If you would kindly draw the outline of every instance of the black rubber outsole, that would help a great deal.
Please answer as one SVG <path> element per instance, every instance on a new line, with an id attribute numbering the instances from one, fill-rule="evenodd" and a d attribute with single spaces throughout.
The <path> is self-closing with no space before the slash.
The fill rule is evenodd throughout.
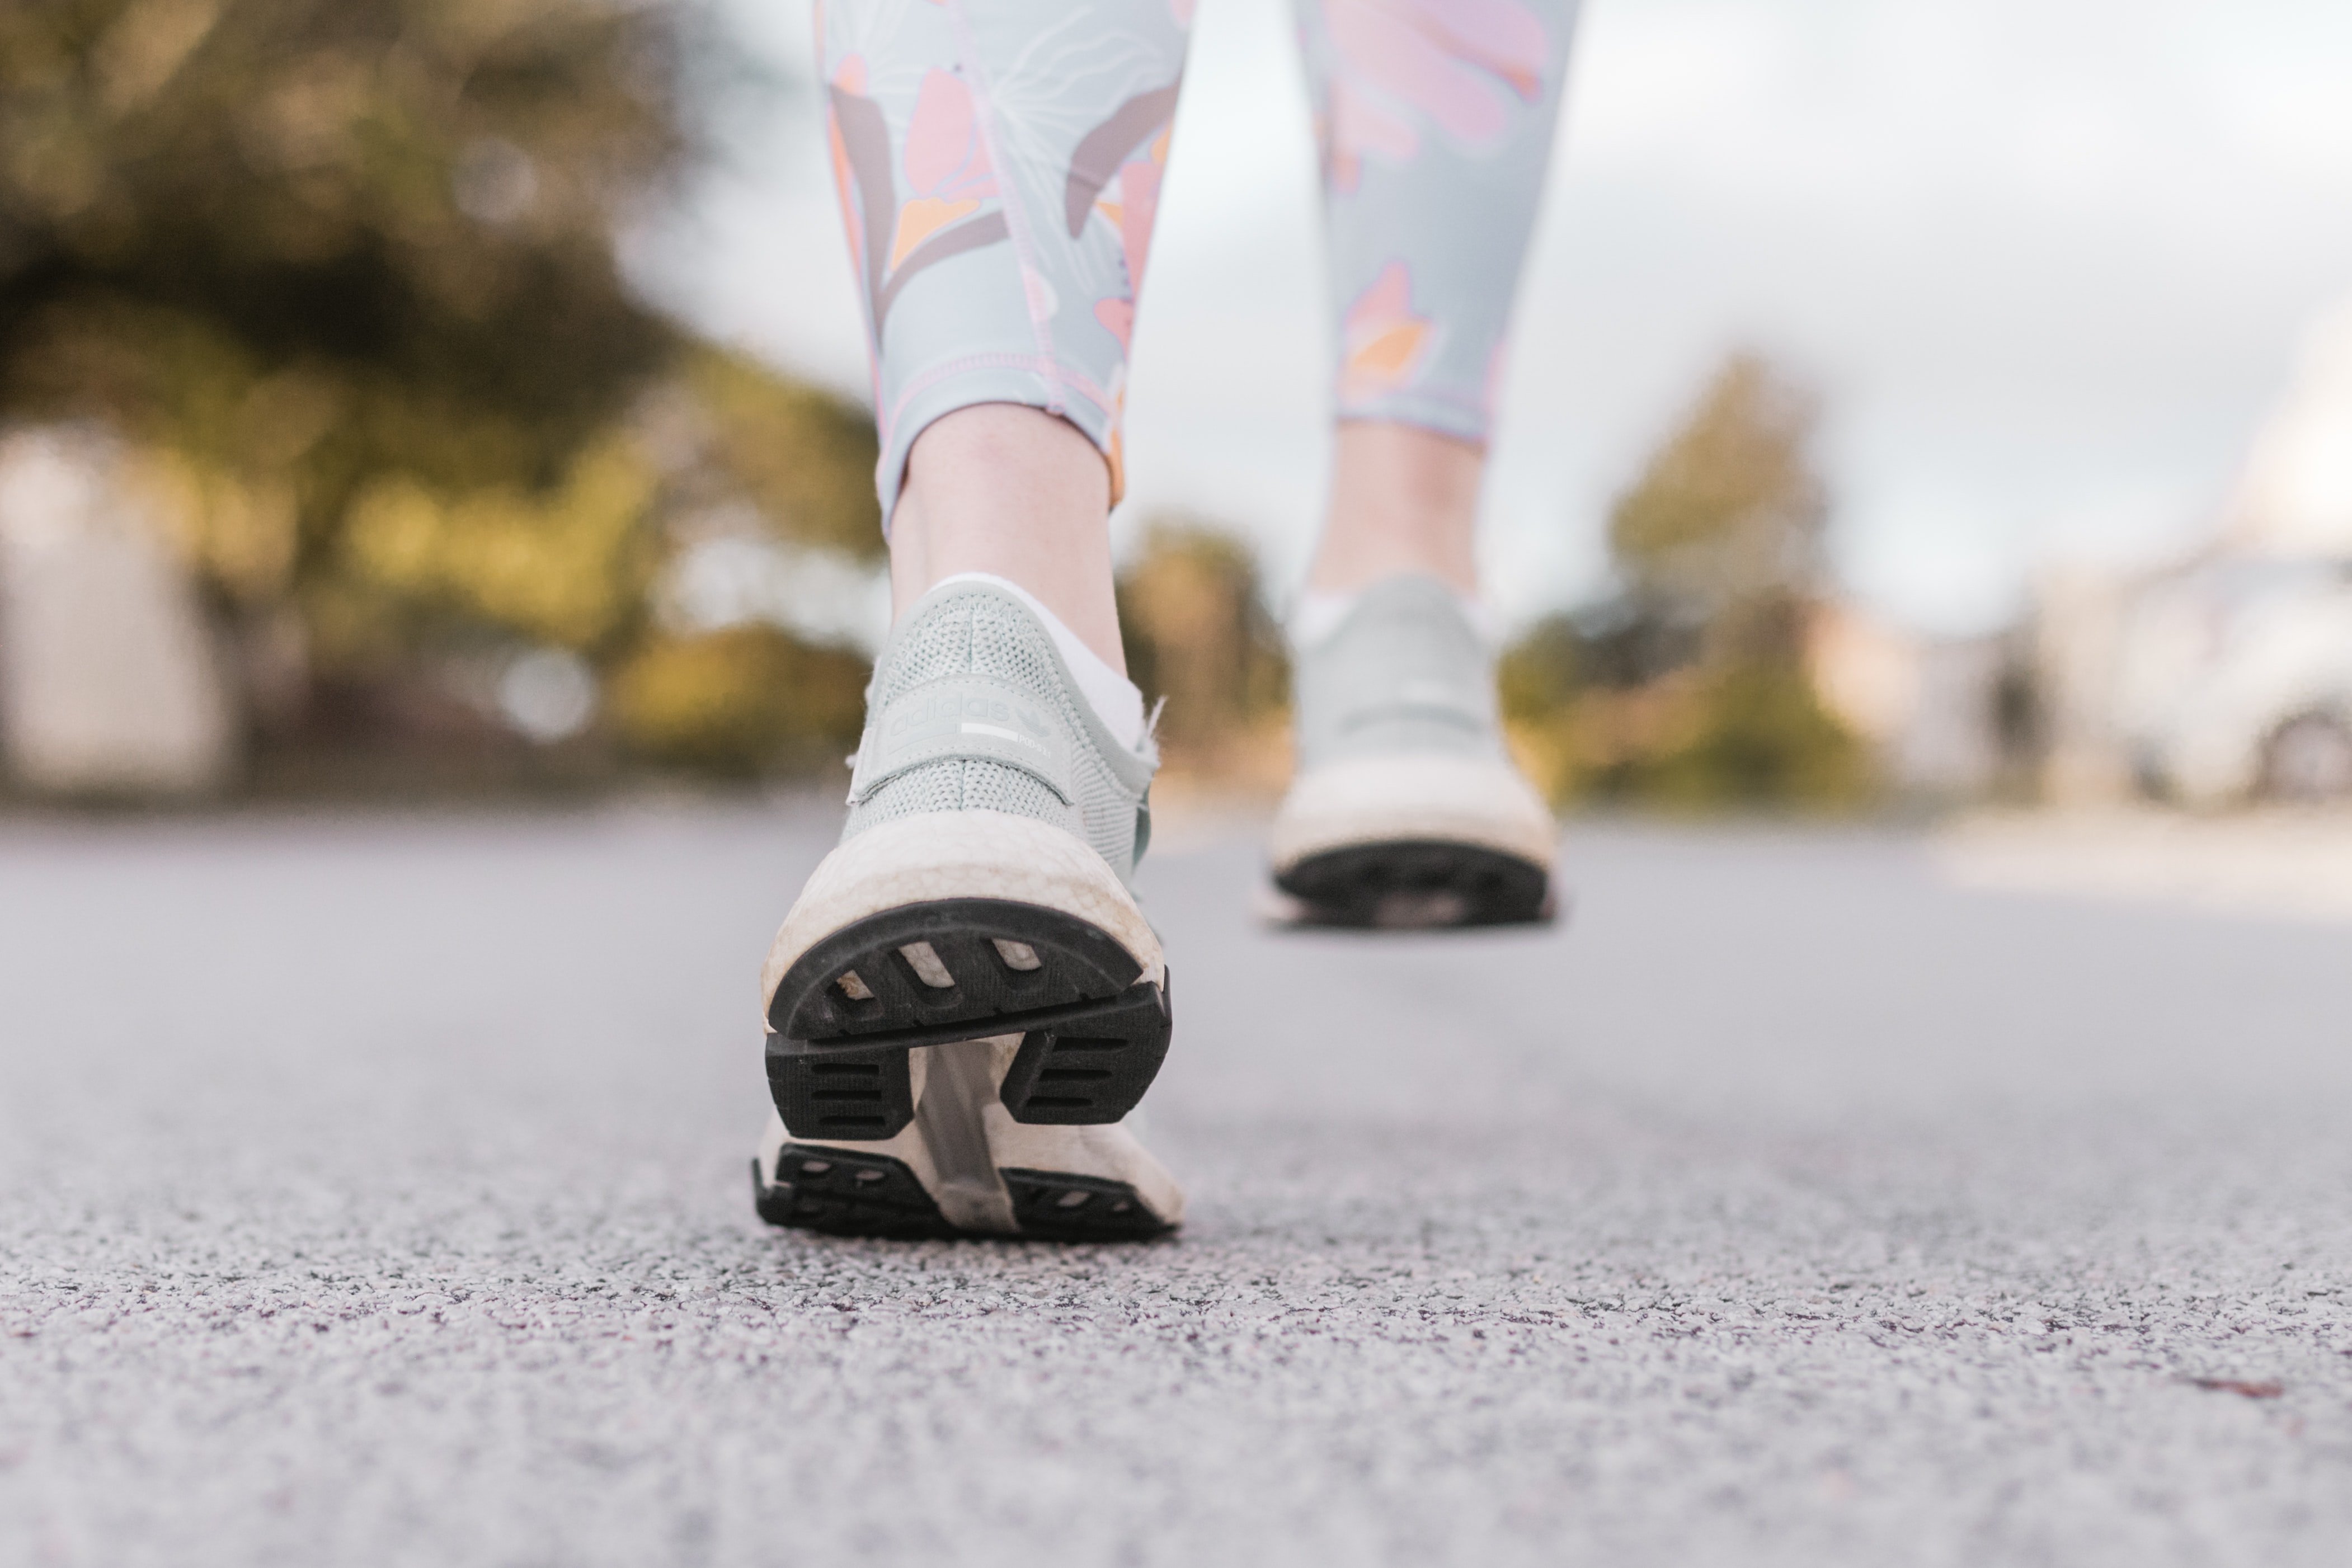
<path id="1" fill-rule="evenodd" d="M 800 1136 L 877 1142 L 898 1134 L 915 1110 L 906 1052 L 914 1048 L 1019 1033 L 1024 1040 L 999 1093 L 1014 1120 L 1037 1125 L 1116 1123 L 1140 1101 L 1164 1060 L 1172 1026 L 1166 986 L 1140 980 L 1140 966 L 1120 943 L 1093 924 L 1049 907 L 1005 900 L 967 898 L 933 901 L 881 912 L 835 931 L 805 952 L 783 976 L 770 1004 L 767 1067 L 773 1100 L 789 1131 Z"/>
<path id="2" fill-rule="evenodd" d="M 1074 1241 L 1143 1240 L 1164 1235 L 1172 1228 L 1154 1216 L 1129 1185 L 1107 1179 L 1066 1173 L 1000 1168 L 999 1174 L 1010 1191 L 1023 1236 L 1034 1239 Z"/>
<path id="3" fill-rule="evenodd" d="M 1275 878 L 1276 886 L 1299 903 L 1297 925 L 1379 929 L 1415 929 L 1549 924 L 1557 914 L 1547 868 L 1518 856 L 1477 845 L 1443 841 L 1397 841 L 1348 846 L 1305 856 Z"/>
<path id="4" fill-rule="evenodd" d="M 751 1171 L 756 1211 L 768 1224 L 837 1236 L 897 1239 L 945 1239 L 968 1236 L 947 1222 L 911 1169 L 895 1158 L 853 1151 L 787 1144 L 778 1155 L 779 1181 L 770 1184 L 754 1159 Z M 1171 1232 L 1128 1184 L 1068 1173 L 1006 1169 L 999 1172 L 1013 1197 L 1020 1238 L 978 1237 L 988 1239 L 1034 1239 L 1079 1243 L 1148 1240 Z"/>
<path id="5" fill-rule="evenodd" d="M 755 1207 L 761 1218 L 772 1225 L 845 1236 L 916 1239 L 950 1238 L 956 1234 L 912 1171 L 900 1161 L 885 1156 L 786 1145 L 778 1158 L 779 1181 L 768 1184 L 757 1158 L 751 1162 Z"/>

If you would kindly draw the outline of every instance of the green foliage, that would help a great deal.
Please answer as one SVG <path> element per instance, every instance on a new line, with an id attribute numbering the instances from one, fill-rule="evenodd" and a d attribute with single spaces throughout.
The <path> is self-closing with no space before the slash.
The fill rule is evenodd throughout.
<path id="1" fill-rule="evenodd" d="M 1609 538 L 1623 591 L 1613 602 L 1539 622 L 1504 653 L 1500 669 L 1502 708 L 1522 761 L 1560 802 L 1582 799 L 1696 810 L 1759 806 L 1847 809 L 1869 799 L 1874 773 L 1867 749 L 1820 701 L 1807 665 L 1807 627 L 1822 586 L 1826 496 L 1807 455 L 1814 404 L 1753 355 L 1727 360 L 1687 416 L 1612 510 Z"/>
<path id="2" fill-rule="evenodd" d="M 834 654 L 794 664 L 774 632 L 683 645 L 655 632 L 646 598 L 676 541 L 714 513 L 869 559 L 879 552 L 871 420 L 852 406 L 694 340 L 629 291 L 614 255 L 615 223 L 656 200 L 698 151 L 688 105 L 699 21 L 687 0 L 44 0 L 0 8 L 0 419 L 94 419 L 128 435 L 185 554 L 237 623 L 300 632 L 304 667 L 324 685 L 430 681 L 436 652 L 524 641 L 569 646 L 632 681 L 630 740 L 654 755 L 729 768 L 840 728 Z M 745 673 L 789 668 L 775 695 L 750 700 Z M 711 690 L 682 695 L 697 670 Z"/>
<path id="3" fill-rule="evenodd" d="M 1650 802 L 1675 809 L 1699 810 L 1760 805 L 1843 809 L 1864 802 L 1872 787 L 1870 760 L 1861 742 L 1824 708 L 1802 668 L 1760 663 L 1712 670 L 1691 695 L 1685 734 L 1653 754 L 1629 757 L 1593 777 L 1591 792 L 1600 798 Z"/>
<path id="4" fill-rule="evenodd" d="M 1497 666 L 1498 700 L 1502 715 L 1507 722 L 1528 723 L 1543 721 L 1570 706 L 1587 682 L 1586 639 L 1572 616 L 1559 612 L 1537 622 L 1504 650 Z"/>
<path id="5" fill-rule="evenodd" d="M 1820 586 L 1826 508 L 1823 487 L 1811 471 L 1807 447 L 1814 418 L 1813 400 L 1778 379 L 1762 359 L 1742 352 L 1726 361 L 1680 428 L 1656 452 L 1638 481 L 1612 508 L 1609 534 L 1613 560 L 1641 613 L 1707 624 L 1718 636 L 1747 633 L 1759 607 L 1805 597 Z"/>
<path id="6" fill-rule="evenodd" d="M 656 475 L 630 443 L 609 441 L 583 451 L 559 486 L 541 494 L 498 486 L 441 497 L 405 476 L 375 480 L 355 501 L 343 538 L 352 577 L 419 603 L 522 633 L 538 642 L 593 651 L 627 625 L 651 576 L 650 540 L 643 526 L 655 494 Z"/>
<path id="7" fill-rule="evenodd" d="M 885 548 L 873 476 L 880 455 L 873 421 L 866 413 L 828 393 L 790 382 L 740 356 L 704 350 L 690 357 L 682 372 L 682 389 L 698 406 L 706 422 L 707 444 L 699 459 L 707 472 L 724 475 L 733 488 L 792 539 L 870 559 L 881 559 Z"/>
<path id="8" fill-rule="evenodd" d="M 1159 735 L 1171 765 L 1224 773 L 1244 767 L 1267 720 L 1280 716 L 1286 699 L 1286 656 L 1279 630 L 1265 607 L 1257 564 L 1246 544 L 1196 520 L 1165 517 L 1150 526 L 1141 551 L 1117 581 L 1118 608 L 1130 676 L 1149 696 L 1166 700 Z"/>
<path id="9" fill-rule="evenodd" d="M 806 647 L 773 628 L 751 626 L 687 637 L 656 637 L 639 647 L 615 673 L 610 686 L 611 716 L 624 743 L 635 755 L 664 764 L 718 775 L 748 777 L 780 767 L 807 768 L 837 760 L 856 746 L 863 718 L 866 661 L 843 652 Z"/>
<path id="10" fill-rule="evenodd" d="M 674 348 L 675 331 L 630 296 L 619 278 L 608 235 L 618 206 L 671 171 L 686 151 L 666 59 L 678 37 L 673 11 L 565 0 L 48 0 L 0 13 L 0 397 L 10 413 L 100 413 L 222 466 L 274 469 L 300 457 L 313 512 L 330 515 L 367 473 L 397 467 L 442 486 L 544 480 Z M 271 413 L 301 404 L 291 428 Z"/>

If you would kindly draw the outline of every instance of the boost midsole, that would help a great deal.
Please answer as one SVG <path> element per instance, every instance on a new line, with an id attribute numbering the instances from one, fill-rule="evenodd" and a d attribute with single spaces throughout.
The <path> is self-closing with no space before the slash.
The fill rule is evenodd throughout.
<path id="1" fill-rule="evenodd" d="M 1139 963 L 1141 981 L 1160 984 L 1165 972 L 1163 949 L 1135 902 L 1100 854 L 1066 831 L 1036 820 L 988 810 L 954 810 L 898 818 L 864 831 L 831 852 L 813 873 L 772 942 L 761 978 L 763 1014 L 786 972 L 811 946 L 845 925 L 887 910 L 945 899 L 986 898 L 1045 906 L 1086 921 L 1118 941 Z"/>
<path id="2" fill-rule="evenodd" d="M 1269 855 L 1277 874 L 1308 856 L 1340 848 L 1391 841 L 1459 842 L 1490 848 L 1548 868 L 1555 856 L 1558 825 L 1532 787 L 1506 763 L 1470 758 L 1408 756 L 1352 759 L 1326 765 L 1298 778 L 1286 796 L 1270 830 Z"/>

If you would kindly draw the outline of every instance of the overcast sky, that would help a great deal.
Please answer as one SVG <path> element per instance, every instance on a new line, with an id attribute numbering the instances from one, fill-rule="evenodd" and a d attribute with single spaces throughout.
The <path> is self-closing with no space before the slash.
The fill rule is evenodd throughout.
<path id="1" fill-rule="evenodd" d="M 2161 552 L 2209 528 L 2253 432 L 2287 379 L 2299 331 L 2330 301 L 2352 293 L 2352 2 L 2307 0 L 1591 0 L 1581 24 L 1564 132 L 1524 289 L 1484 543 L 1494 595 L 1516 617 L 1589 596 L 1605 586 L 1605 510 L 1730 345 L 1759 346 L 1824 395 L 1820 458 L 1836 499 L 1836 561 L 1848 589 L 1887 617 L 1925 630 L 1975 631 L 2009 615 L 2038 561 Z M 1248 533 L 1286 590 L 1302 567 L 1326 462 L 1325 321 L 1305 97 L 1280 0 L 1202 0 L 1133 364 L 1129 507 L 1190 507 Z M 861 327 L 806 94 L 733 118 L 731 164 L 638 252 L 651 288 L 708 329 L 863 396 Z M 806 0 L 725 0 L 745 49 L 804 79 L 809 54 Z"/>

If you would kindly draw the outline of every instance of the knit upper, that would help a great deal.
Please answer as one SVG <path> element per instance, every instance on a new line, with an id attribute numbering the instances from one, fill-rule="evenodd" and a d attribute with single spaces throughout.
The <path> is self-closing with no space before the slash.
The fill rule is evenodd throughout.
<path id="1" fill-rule="evenodd" d="M 1149 737 L 1136 752 L 1116 741 L 1085 700 L 1046 628 L 1017 597 L 986 582 L 961 581 L 937 588 L 901 619 L 877 658 L 866 693 L 867 722 L 857 757 L 845 840 L 885 821 L 914 813 L 965 810 L 996 810 L 1055 823 L 1092 846 L 1123 880 L 1129 879 L 1148 835 L 1147 794 L 1158 758 Z"/>

